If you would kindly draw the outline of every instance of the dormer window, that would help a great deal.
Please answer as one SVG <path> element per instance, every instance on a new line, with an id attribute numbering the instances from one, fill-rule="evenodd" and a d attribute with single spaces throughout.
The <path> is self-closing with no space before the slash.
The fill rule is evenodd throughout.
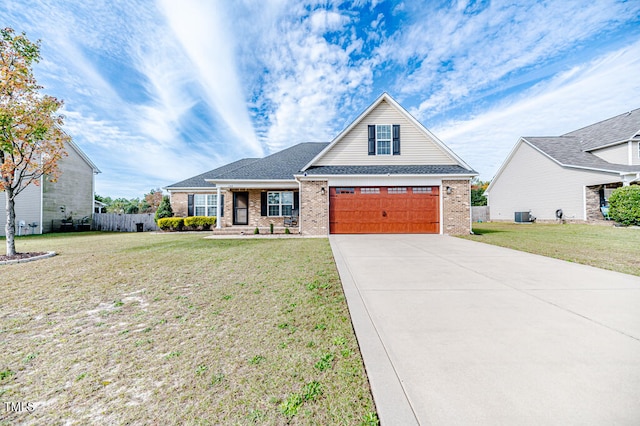
<path id="1" fill-rule="evenodd" d="M 400 125 L 382 124 L 376 125 L 368 125 L 368 155 L 400 155 Z"/>

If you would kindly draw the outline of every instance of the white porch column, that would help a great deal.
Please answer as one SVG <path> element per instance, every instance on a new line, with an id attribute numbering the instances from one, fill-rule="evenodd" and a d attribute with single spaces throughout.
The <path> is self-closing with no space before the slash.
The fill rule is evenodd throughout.
<path id="1" fill-rule="evenodd" d="M 222 220 L 220 215 L 221 209 L 221 189 L 219 185 L 216 185 L 217 190 L 216 205 L 217 209 L 216 210 L 217 217 L 216 222 L 216 228 L 219 229 L 221 228 L 221 220 Z"/>

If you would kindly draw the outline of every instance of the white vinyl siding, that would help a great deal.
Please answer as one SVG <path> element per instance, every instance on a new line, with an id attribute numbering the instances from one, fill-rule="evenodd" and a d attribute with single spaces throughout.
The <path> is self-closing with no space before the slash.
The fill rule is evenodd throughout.
<path id="1" fill-rule="evenodd" d="M 534 216 L 542 220 L 554 220 L 556 209 L 563 209 L 565 219 L 585 220 L 585 186 L 600 184 L 619 181 L 619 175 L 596 172 L 562 167 L 527 144 L 522 142 L 516 149 L 508 164 L 494 180 L 488 199 L 491 220 L 503 220 L 514 221 L 514 212 L 531 211 Z"/>
<path id="2" fill-rule="evenodd" d="M 458 164 L 453 158 L 426 134 L 417 127 L 403 115 L 385 101 L 383 101 L 374 109 L 320 159 L 313 165 L 378 165 L 382 164 L 409 165 L 427 164 L 434 165 L 451 165 Z M 381 123 L 399 124 L 401 135 L 401 155 L 378 156 L 368 155 L 368 126 Z"/>
<path id="3" fill-rule="evenodd" d="M 621 144 L 597 150 L 592 151 L 592 155 L 593 154 L 606 161 L 615 164 L 622 164 L 627 165 L 631 164 L 629 156 L 629 147 L 627 142 Z"/>
<path id="4" fill-rule="evenodd" d="M 17 196 L 15 209 L 16 217 L 16 235 L 18 235 L 18 227 L 20 221 L 24 221 L 26 226 L 31 223 L 36 223 L 40 224 L 41 190 L 41 186 L 30 185 Z M 6 196 L 4 192 L 0 192 L 0 202 L 2 207 L 0 217 L 0 235 L 5 236 L 6 216 Z M 27 226 L 23 229 L 23 233 L 31 233 L 32 229 Z M 40 225 L 33 230 L 36 233 L 40 233 Z"/>
<path id="5" fill-rule="evenodd" d="M 61 172 L 56 183 L 52 183 L 45 180 L 43 187 L 43 233 L 52 232 L 52 222 L 63 218 L 60 212 L 60 206 L 65 206 L 66 215 L 72 214 L 73 220 L 80 220 L 85 217 L 91 217 L 93 213 L 94 185 L 94 176 L 93 169 L 75 149 L 69 145 L 66 149 L 68 156 L 61 159 L 58 164 Z"/>

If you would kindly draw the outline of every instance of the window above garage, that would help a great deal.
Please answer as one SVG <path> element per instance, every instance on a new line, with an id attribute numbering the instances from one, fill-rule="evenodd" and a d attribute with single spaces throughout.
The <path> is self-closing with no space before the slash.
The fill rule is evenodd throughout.
<path id="1" fill-rule="evenodd" d="M 400 155 L 400 125 L 382 124 L 378 124 L 374 125 L 368 125 L 368 155 Z"/>

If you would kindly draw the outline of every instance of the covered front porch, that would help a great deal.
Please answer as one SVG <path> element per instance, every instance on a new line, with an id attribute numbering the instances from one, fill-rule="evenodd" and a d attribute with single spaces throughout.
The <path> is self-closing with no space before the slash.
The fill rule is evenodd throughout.
<path id="1" fill-rule="evenodd" d="M 284 233 L 288 227 L 290 233 L 299 233 L 299 185 L 295 182 L 283 182 L 256 182 L 252 185 L 235 182 L 215 182 L 218 199 L 224 203 L 223 209 L 224 215 L 217 221 L 215 233 L 224 234 L 240 234 L 254 233 L 257 228 L 260 233 L 270 233 L 272 226 L 275 233 Z"/>

